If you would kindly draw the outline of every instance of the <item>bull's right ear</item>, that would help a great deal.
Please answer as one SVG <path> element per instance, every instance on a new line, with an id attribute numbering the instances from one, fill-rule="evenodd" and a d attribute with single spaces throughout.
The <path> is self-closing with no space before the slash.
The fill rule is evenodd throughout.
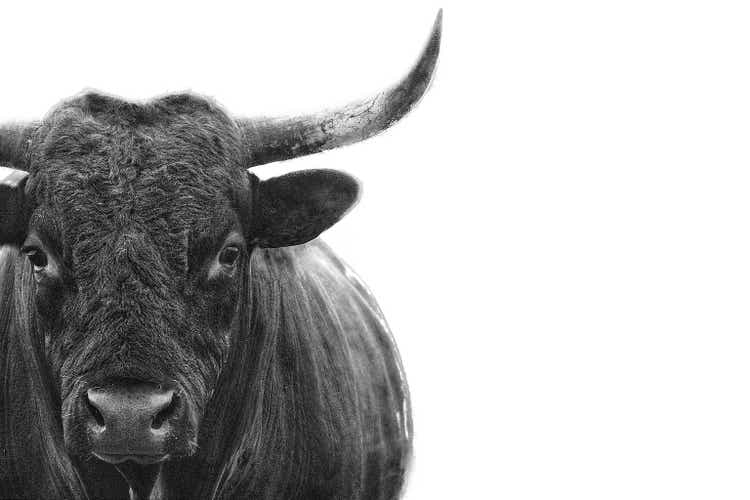
<path id="1" fill-rule="evenodd" d="M 29 173 L 19 170 L 0 167 L 0 245 L 22 245 L 28 223 L 28 216 L 27 205 L 25 201 L 24 189 Z"/>
<path id="2" fill-rule="evenodd" d="M 253 174 L 249 174 L 251 181 L 251 204 L 248 220 L 248 233 L 253 244 L 261 247 L 272 248 L 298 245 L 308 242 L 339 221 L 358 200 L 359 192 L 359 183 L 351 176 L 335 170 L 304 170 L 260 181 Z"/>

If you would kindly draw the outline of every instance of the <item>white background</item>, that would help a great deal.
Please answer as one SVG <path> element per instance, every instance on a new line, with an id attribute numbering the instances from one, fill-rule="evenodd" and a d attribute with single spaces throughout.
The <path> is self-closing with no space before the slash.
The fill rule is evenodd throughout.
<path id="1" fill-rule="evenodd" d="M 305 168 L 338 168 L 356 175 L 365 187 L 360 205 L 326 238 L 358 272 L 377 295 L 398 340 L 413 394 L 417 449 L 405 499 L 747 499 L 750 495 L 750 17 L 743 1 L 625 1 L 401 2 L 304 3 L 129 3 L 119 9 L 104 3 L 20 6 L 22 2 L 3 5 L 0 22 L 0 120 L 39 118 L 60 99 L 91 87 L 137 100 L 187 88 L 214 97 L 235 115 L 286 114 L 334 106 L 379 90 L 404 74 L 422 47 L 438 7 L 445 7 L 443 50 L 437 76 L 428 95 L 406 120 L 371 141 L 260 170 L 264 176 Z"/>

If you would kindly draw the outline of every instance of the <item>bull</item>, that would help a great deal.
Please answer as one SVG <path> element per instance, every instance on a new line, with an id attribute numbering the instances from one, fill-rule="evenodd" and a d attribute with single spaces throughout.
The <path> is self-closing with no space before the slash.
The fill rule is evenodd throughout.
<path id="1" fill-rule="evenodd" d="M 191 94 L 170 95 L 140 104 L 91 91 L 63 102 L 39 122 L 0 127 L 0 224 L 0 498 L 121 498 L 390 499 L 399 496 L 412 446 L 409 396 L 397 349 L 376 302 L 363 284 L 317 236 L 338 221 L 358 200 L 358 184 L 350 175 L 330 170 L 304 170 L 260 181 L 251 168 L 350 144 L 377 134 L 404 116 L 426 91 L 437 62 L 442 24 L 439 13 L 428 42 L 416 65 L 398 84 L 375 96 L 332 111 L 290 118 L 233 119 L 211 100 Z"/>

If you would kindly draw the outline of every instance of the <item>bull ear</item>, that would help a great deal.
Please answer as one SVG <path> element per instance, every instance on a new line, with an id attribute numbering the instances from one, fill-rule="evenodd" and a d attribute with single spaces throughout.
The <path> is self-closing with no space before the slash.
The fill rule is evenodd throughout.
<path id="1" fill-rule="evenodd" d="M 303 244 L 313 239 L 340 220 L 357 201 L 359 194 L 359 183 L 352 176 L 333 170 L 309 170 L 295 172 L 261 181 L 255 181 L 254 196 L 250 228 L 252 238 L 259 247 L 273 248 Z"/>
<path id="2" fill-rule="evenodd" d="M 20 245 L 25 235 L 28 220 L 24 192 L 25 184 L 29 174 L 24 171 L 0 167 L 0 245 L 11 244 Z"/>

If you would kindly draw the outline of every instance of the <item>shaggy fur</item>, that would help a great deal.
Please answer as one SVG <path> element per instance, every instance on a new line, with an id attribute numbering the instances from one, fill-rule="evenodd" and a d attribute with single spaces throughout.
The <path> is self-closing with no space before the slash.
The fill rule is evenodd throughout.
<path id="1" fill-rule="evenodd" d="M 237 124 L 212 102 L 190 95 L 169 96 L 141 105 L 95 94 L 86 94 L 58 106 L 30 135 L 23 159 L 30 176 L 25 193 L 34 202 L 27 224 L 60 266 L 60 279 L 41 278 L 15 246 L 0 247 L 0 498 L 127 498 L 128 486 L 114 467 L 89 456 L 80 418 L 82 392 L 114 377 L 176 384 L 195 418 L 185 423 L 152 493 L 152 498 L 391 499 L 398 495 L 411 445 L 408 399 L 397 352 L 376 303 L 356 277 L 318 239 L 305 245 L 274 249 L 258 247 L 300 244 L 313 238 L 340 218 L 356 197 L 356 183 L 341 174 L 316 172 L 261 182 L 246 172 L 249 154 Z M 208 273 L 227 235 L 244 235 L 241 258 L 235 270 Z M 306 190 L 313 190 L 298 214 L 289 203 Z"/>

